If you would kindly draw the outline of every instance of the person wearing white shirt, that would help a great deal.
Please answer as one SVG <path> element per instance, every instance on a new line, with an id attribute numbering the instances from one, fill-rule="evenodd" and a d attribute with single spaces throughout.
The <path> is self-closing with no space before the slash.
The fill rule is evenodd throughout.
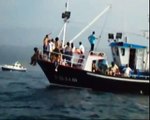
<path id="1" fill-rule="evenodd" d="M 124 69 L 123 68 L 124 73 L 124 77 L 130 77 L 130 72 L 131 74 L 132 70 L 129 66 L 128 63 Z"/>
<path id="2" fill-rule="evenodd" d="M 50 48 L 50 53 L 51 51 L 52 53 L 55 48 L 54 40 L 52 38 L 49 44 Z"/>
<path id="3" fill-rule="evenodd" d="M 84 54 L 85 50 L 84 46 L 83 46 L 82 42 L 79 42 L 79 49 L 81 52 L 81 54 Z"/>

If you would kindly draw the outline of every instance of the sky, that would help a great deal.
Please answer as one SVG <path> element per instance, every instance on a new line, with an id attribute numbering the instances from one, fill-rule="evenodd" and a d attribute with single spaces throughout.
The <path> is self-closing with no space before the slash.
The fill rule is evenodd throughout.
<path id="1" fill-rule="evenodd" d="M 71 12 L 71 17 L 69 23 L 67 27 L 66 41 L 70 40 L 77 34 L 101 12 L 110 4 L 112 5 L 112 8 L 105 14 L 91 27 L 82 35 L 75 42 L 83 41 L 83 44 L 89 46 L 87 43 L 87 38 L 90 33 L 94 30 L 97 36 L 102 35 L 101 39 L 100 44 L 104 44 L 104 46 L 108 46 L 107 37 L 107 33 L 114 32 L 112 33 L 119 32 L 125 32 L 129 34 L 134 34 L 135 37 L 131 37 L 130 42 L 137 43 L 139 42 L 141 44 L 146 45 L 148 41 L 142 38 L 142 31 L 148 29 L 149 0 L 70 0 L 69 9 Z M 42 41 L 44 37 L 47 33 L 51 33 L 51 37 L 57 37 L 63 25 L 63 20 L 62 22 L 61 15 L 63 11 L 64 13 L 65 7 L 65 2 L 68 0 L 0 0 L 0 46 L 6 45 L 27 46 L 42 46 Z"/>

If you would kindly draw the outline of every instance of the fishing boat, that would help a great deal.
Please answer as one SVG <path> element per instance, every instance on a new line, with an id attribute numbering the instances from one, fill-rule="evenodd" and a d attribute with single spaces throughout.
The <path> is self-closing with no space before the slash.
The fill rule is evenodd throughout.
<path id="1" fill-rule="evenodd" d="M 149 94 L 149 73 L 147 70 L 141 71 L 141 69 L 140 68 L 138 72 L 132 74 L 130 77 L 117 76 L 113 76 L 104 74 L 98 72 L 92 71 L 92 63 L 93 61 L 97 61 L 105 59 L 106 58 L 96 55 L 90 55 L 90 53 L 87 57 L 87 59 L 84 64 L 82 68 L 66 66 L 62 65 L 57 65 L 46 60 L 40 59 L 37 60 L 37 61 L 40 66 L 51 84 L 56 85 L 66 86 L 71 87 L 90 88 L 90 89 L 103 91 L 112 92 L 125 92 L 134 93 Z M 121 48 L 131 44 L 127 44 L 119 46 L 118 47 L 118 48 L 121 47 Z M 136 49 L 137 46 L 131 49 Z M 138 63 L 136 64 L 139 64 L 139 62 L 137 58 Z M 112 46 L 114 46 L 113 43 Z M 142 47 L 144 46 L 139 46 Z"/>
<path id="2" fill-rule="evenodd" d="M 103 61 L 108 61 L 107 59 L 107 55 L 103 52 L 100 51 L 96 52 L 94 51 L 85 53 L 83 58 L 82 56 L 75 53 L 74 55 L 68 57 L 71 57 L 70 65 L 61 64 L 57 62 L 52 62 L 48 60 L 38 56 L 36 60 L 39 65 L 45 74 L 51 85 L 65 86 L 69 87 L 86 88 L 102 91 L 111 92 L 119 92 L 124 93 L 124 92 L 140 94 L 149 94 L 149 55 L 148 48 L 145 46 L 134 44 L 129 43 L 125 40 L 127 39 L 122 40 L 122 33 L 116 33 L 116 39 L 113 34 L 108 34 L 108 38 L 111 39 L 110 47 L 111 47 L 112 54 L 114 63 L 118 65 L 121 72 L 127 63 L 133 71 L 128 77 L 121 75 L 122 74 L 116 75 L 112 75 L 101 72 L 93 68 L 93 64 L 97 65 L 96 66 Z M 95 19 L 78 34 L 69 42 L 72 42 L 77 38 L 86 30 L 105 13 L 112 7 L 110 6 L 109 6 L 103 10 Z M 63 40 L 64 40 L 65 40 L 65 36 L 66 26 L 70 17 L 71 12 L 68 11 L 68 8 L 65 9 L 67 10 L 63 13 L 62 17 L 64 20 L 64 25 L 61 31 L 61 34 L 63 30 L 64 32 Z M 36 47 L 35 52 L 39 51 Z M 60 54 L 61 53 L 54 53 L 56 54 Z M 64 41 L 63 41 L 63 45 L 64 45 Z"/>
<path id="3" fill-rule="evenodd" d="M 24 65 L 20 64 L 17 60 L 13 65 L 6 65 L 8 64 L 1 66 L 3 67 L 1 67 L 3 71 L 15 71 L 26 72 L 27 70 L 28 69 L 22 66 Z"/>

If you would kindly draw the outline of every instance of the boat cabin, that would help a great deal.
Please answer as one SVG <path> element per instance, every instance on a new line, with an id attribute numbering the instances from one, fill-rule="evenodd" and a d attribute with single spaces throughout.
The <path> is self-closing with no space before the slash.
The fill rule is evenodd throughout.
<path id="1" fill-rule="evenodd" d="M 122 67 L 126 65 L 127 64 L 129 65 L 132 70 L 137 70 L 143 72 L 148 71 L 149 69 L 149 53 L 147 51 L 147 47 L 145 46 L 133 44 L 131 44 L 123 42 L 112 42 L 110 45 L 111 49 L 114 62 L 119 66 L 123 66 Z"/>
<path id="2" fill-rule="evenodd" d="M 105 53 L 101 52 L 92 52 L 89 54 L 88 55 L 86 59 L 86 63 L 85 61 L 83 69 L 87 71 L 93 72 L 93 66 L 91 65 L 95 64 L 96 66 L 94 67 L 98 67 L 97 66 L 98 61 L 104 60 L 108 61 L 106 60 L 106 56 Z"/>

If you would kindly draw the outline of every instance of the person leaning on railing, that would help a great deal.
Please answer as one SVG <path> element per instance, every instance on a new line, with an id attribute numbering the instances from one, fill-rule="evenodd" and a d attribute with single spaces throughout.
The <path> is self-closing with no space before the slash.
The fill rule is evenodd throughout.
<path id="1" fill-rule="evenodd" d="M 120 71 L 118 66 L 113 62 L 111 62 L 111 66 L 108 71 L 107 74 L 109 75 L 116 76 L 120 76 Z"/>
<path id="2" fill-rule="evenodd" d="M 64 52 L 63 59 L 66 59 L 67 64 L 70 66 L 71 65 L 72 51 L 71 47 L 69 42 L 67 42 L 67 46 L 65 48 Z"/>
<path id="3" fill-rule="evenodd" d="M 50 60 L 52 63 L 57 62 L 59 62 L 60 64 L 61 60 L 61 48 L 62 48 L 61 44 L 62 46 L 61 42 L 60 42 L 58 37 L 56 37 L 54 43 L 53 41 L 51 42 L 55 44 L 53 44 L 53 47 L 56 47 L 52 49 L 54 51 L 51 51 Z"/>
<path id="4" fill-rule="evenodd" d="M 47 47 L 49 38 L 48 35 L 46 35 L 43 40 L 43 54 L 47 54 Z"/>
<path id="5" fill-rule="evenodd" d="M 131 68 L 130 68 L 128 64 L 127 63 L 124 69 L 123 67 L 123 72 L 124 72 L 123 76 L 126 77 L 130 77 L 131 73 L 132 72 L 133 72 Z"/>

